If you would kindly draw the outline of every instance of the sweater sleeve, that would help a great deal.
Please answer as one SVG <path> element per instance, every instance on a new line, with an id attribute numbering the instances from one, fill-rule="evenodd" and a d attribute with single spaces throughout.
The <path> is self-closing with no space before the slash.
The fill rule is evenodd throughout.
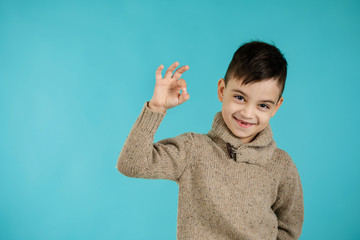
<path id="1" fill-rule="evenodd" d="M 125 142 L 118 159 L 117 164 L 117 169 L 124 175 L 129 177 L 153 179 L 167 179 L 177 181 L 186 167 L 186 161 L 189 157 L 193 135 L 192 133 L 185 133 L 173 138 L 165 139 L 153 144 L 155 133 L 166 113 L 161 113 L 153 111 L 148 107 L 146 102 L 140 114 L 132 128 Z"/>
<path id="2" fill-rule="evenodd" d="M 299 174 L 295 165 L 289 155 L 285 152 L 283 152 L 286 156 L 288 165 L 283 170 L 282 179 L 279 186 L 277 199 L 273 206 L 273 209 L 278 219 L 278 233 L 277 240 L 288 240 L 299 239 L 301 234 L 304 217 L 304 213 L 303 194 L 302 187 Z"/>

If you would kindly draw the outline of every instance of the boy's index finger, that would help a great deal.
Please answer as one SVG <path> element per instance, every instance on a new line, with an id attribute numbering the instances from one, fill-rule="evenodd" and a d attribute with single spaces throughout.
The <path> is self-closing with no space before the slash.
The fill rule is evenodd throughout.
<path id="1" fill-rule="evenodd" d="M 172 73 L 176 68 L 179 64 L 179 62 L 177 61 L 173 63 L 167 70 L 165 74 L 164 78 L 170 78 L 172 75 Z"/>
<path id="2" fill-rule="evenodd" d="M 178 80 L 185 71 L 189 70 L 189 66 L 188 65 L 184 65 L 186 66 L 183 66 L 177 69 L 174 74 L 173 77 L 174 79 Z"/>

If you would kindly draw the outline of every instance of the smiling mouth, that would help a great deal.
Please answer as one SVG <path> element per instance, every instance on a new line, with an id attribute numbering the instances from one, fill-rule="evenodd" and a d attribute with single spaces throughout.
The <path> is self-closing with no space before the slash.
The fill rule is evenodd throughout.
<path id="1" fill-rule="evenodd" d="M 235 119 L 240 126 L 243 127 L 248 128 L 246 127 L 250 127 L 255 124 L 252 123 L 249 123 L 245 121 L 237 119 L 236 117 Z"/>

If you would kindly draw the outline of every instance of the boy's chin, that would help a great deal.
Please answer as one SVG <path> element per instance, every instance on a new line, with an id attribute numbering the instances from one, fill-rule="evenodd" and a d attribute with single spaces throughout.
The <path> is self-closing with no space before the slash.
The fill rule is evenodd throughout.
<path id="1" fill-rule="evenodd" d="M 244 132 L 241 133 L 232 131 L 233 135 L 240 139 L 243 143 L 248 143 L 253 141 L 260 132 L 264 129 L 265 129 L 265 127 L 262 129 L 256 129 L 256 131 L 252 131 L 248 133 L 244 133 Z"/>

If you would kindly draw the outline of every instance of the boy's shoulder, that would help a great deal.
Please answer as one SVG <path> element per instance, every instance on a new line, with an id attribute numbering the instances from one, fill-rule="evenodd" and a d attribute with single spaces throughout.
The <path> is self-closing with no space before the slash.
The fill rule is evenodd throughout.
<path id="1" fill-rule="evenodd" d="M 215 139 L 208 134 L 210 133 L 203 133 L 191 132 L 187 132 L 180 135 L 188 136 L 191 136 L 192 140 L 194 141 L 195 145 L 198 144 L 206 146 L 211 146 L 217 143 L 213 140 Z"/>
<path id="2" fill-rule="evenodd" d="M 276 147 L 274 152 L 274 156 L 277 160 L 287 164 L 290 164 L 292 162 L 292 158 L 291 157 L 286 151 L 278 147 Z"/>
<path id="3" fill-rule="evenodd" d="M 173 139 L 175 138 L 179 140 L 188 142 L 188 146 L 190 147 L 191 146 L 196 148 L 194 150 L 198 148 L 199 147 L 204 148 L 208 147 L 212 147 L 217 144 L 216 139 L 209 135 L 209 133 L 186 132 L 185 132 L 173 138 L 169 138 L 169 139 Z M 276 163 L 274 164 L 281 166 L 286 172 L 286 168 L 288 170 L 297 170 L 297 168 L 292 158 L 289 154 L 289 153 L 275 145 L 276 146 L 273 153 L 272 160 L 272 164 Z"/>
<path id="4" fill-rule="evenodd" d="M 281 171 L 287 175 L 298 174 L 298 170 L 293 160 L 289 154 L 284 150 L 280 148 L 276 147 L 274 154 L 272 159 Z"/>
<path id="5" fill-rule="evenodd" d="M 187 148 L 191 151 L 195 151 L 199 149 L 205 150 L 208 147 L 213 147 L 214 144 L 216 144 L 212 138 L 205 133 L 190 132 L 189 130 L 189 132 L 185 132 L 178 135 L 177 136 L 164 139 L 163 139 L 159 141 L 165 143 L 170 141 L 173 142 L 182 142 L 186 144 Z"/>
<path id="6" fill-rule="evenodd" d="M 212 142 L 212 140 L 208 135 L 204 133 L 190 132 L 185 132 L 180 134 L 173 138 L 175 138 L 182 139 L 187 141 L 191 141 L 193 145 L 204 144 Z"/>

